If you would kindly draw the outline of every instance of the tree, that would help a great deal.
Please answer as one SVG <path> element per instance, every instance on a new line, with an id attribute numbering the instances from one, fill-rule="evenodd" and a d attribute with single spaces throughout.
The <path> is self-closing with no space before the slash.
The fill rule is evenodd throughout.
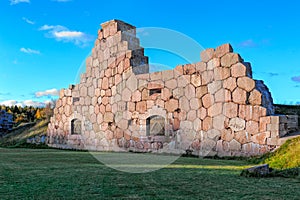
<path id="1" fill-rule="evenodd" d="M 20 110 L 19 110 L 18 106 L 15 105 L 13 108 L 13 110 L 12 110 L 14 114 L 20 114 Z"/>
<path id="2" fill-rule="evenodd" d="M 53 115 L 53 111 L 51 103 L 48 103 L 44 109 L 43 110 L 43 114 L 44 114 L 43 118 L 47 118 L 45 119 L 50 120 L 51 116 Z"/>
<path id="3" fill-rule="evenodd" d="M 15 120 L 16 123 L 24 122 L 24 117 L 21 113 L 20 116 L 19 114 Z"/>
<path id="4" fill-rule="evenodd" d="M 35 119 L 40 120 L 38 119 L 42 119 L 42 116 L 40 108 L 39 110 L 38 108 L 35 114 Z"/>

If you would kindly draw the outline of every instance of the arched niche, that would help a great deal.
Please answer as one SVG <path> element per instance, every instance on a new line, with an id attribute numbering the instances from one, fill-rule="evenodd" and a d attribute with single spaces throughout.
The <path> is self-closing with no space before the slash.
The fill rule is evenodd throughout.
<path id="1" fill-rule="evenodd" d="M 76 118 L 72 120 L 71 121 L 71 135 L 77 135 L 81 134 L 82 130 L 81 124 L 81 120 L 80 120 Z"/>
<path id="2" fill-rule="evenodd" d="M 163 116 L 157 115 L 152 115 L 146 119 L 146 135 L 149 136 L 165 136 L 165 118 Z"/>

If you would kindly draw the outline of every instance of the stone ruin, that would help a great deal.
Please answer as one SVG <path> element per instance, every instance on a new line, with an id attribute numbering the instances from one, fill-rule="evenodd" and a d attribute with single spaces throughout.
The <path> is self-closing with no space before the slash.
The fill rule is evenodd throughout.
<path id="1" fill-rule="evenodd" d="M 66 149 L 84 149 L 100 151 L 123 151 L 168 153 L 179 154 L 188 152 L 200 156 L 247 156 L 263 154 L 279 145 L 279 138 L 287 134 L 294 119 L 283 115 L 275 117 L 272 97 L 266 85 L 261 81 L 252 79 L 252 72 L 250 63 L 244 62 L 238 53 L 234 53 L 230 44 L 225 44 L 214 49 L 210 48 L 200 53 L 201 62 L 190 64 L 180 65 L 171 70 L 149 73 L 148 57 L 144 56 L 144 49 L 140 46 L 135 27 L 118 20 L 112 20 L 101 25 L 91 56 L 86 59 L 86 72 L 81 75 L 80 83 L 61 90 L 53 115 L 48 126 L 48 146 Z"/>

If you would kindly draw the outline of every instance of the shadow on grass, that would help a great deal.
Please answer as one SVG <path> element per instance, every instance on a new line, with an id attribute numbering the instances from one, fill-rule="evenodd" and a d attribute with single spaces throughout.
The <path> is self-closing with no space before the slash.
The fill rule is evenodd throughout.
<path id="1" fill-rule="evenodd" d="M 0 149 L 0 186 L 1 199 L 44 199 L 93 199 L 199 199 L 295 199 L 300 196 L 299 183 L 293 179 L 274 178 L 270 179 L 249 179 L 239 176 L 241 169 L 248 163 L 244 161 L 185 158 L 180 158 L 165 168 L 148 173 L 135 174 L 122 172 L 108 167 L 99 162 L 91 155 L 87 152 L 64 151 L 49 149 Z"/>

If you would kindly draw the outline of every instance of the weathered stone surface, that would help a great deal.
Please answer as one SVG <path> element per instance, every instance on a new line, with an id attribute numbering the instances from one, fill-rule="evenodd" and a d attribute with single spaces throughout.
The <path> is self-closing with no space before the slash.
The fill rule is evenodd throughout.
<path id="1" fill-rule="evenodd" d="M 131 97 L 131 91 L 127 88 L 125 88 L 122 93 L 122 100 L 125 101 L 130 101 Z"/>
<path id="2" fill-rule="evenodd" d="M 215 58 L 211 59 L 209 62 L 208 60 L 207 66 L 207 70 L 213 70 L 215 68 L 220 66 L 220 59 L 218 58 Z"/>
<path id="3" fill-rule="evenodd" d="M 247 94 L 245 90 L 238 88 L 237 88 L 233 91 L 232 95 L 232 99 L 234 103 L 241 104 L 246 104 L 247 96 Z"/>
<path id="4" fill-rule="evenodd" d="M 133 102 L 137 102 L 141 101 L 141 92 L 138 90 L 137 90 L 132 93 L 132 97 L 131 98 Z"/>
<path id="5" fill-rule="evenodd" d="M 187 114 L 187 120 L 189 121 L 193 121 L 197 118 L 197 114 L 196 110 L 190 110 Z"/>
<path id="6" fill-rule="evenodd" d="M 255 143 L 260 144 L 262 145 L 267 144 L 267 138 L 270 138 L 271 137 L 271 133 L 268 131 L 260 133 L 259 133 L 251 137 L 251 140 Z"/>
<path id="7" fill-rule="evenodd" d="M 211 117 L 207 117 L 203 120 L 202 127 L 204 131 L 207 131 L 212 128 L 212 118 Z"/>
<path id="8" fill-rule="evenodd" d="M 138 82 L 136 77 L 133 75 L 131 75 L 127 81 L 126 84 L 127 88 L 132 92 L 136 91 L 137 87 L 137 82 Z"/>
<path id="9" fill-rule="evenodd" d="M 231 90 L 229 91 L 233 92 L 237 86 L 236 79 L 237 78 L 230 77 L 229 78 L 223 81 L 223 87 L 226 89 Z"/>
<path id="10" fill-rule="evenodd" d="M 202 121 L 198 118 L 196 118 L 193 123 L 194 127 L 194 130 L 197 131 L 201 131 L 202 127 Z"/>
<path id="11" fill-rule="evenodd" d="M 233 132 L 229 129 L 224 129 L 222 130 L 221 131 L 221 139 L 225 141 L 230 142 L 234 137 L 234 136 Z"/>
<path id="12" fill-rule="evenodd" d="M 224 80 L 230 77 L 230 68 L 224 67 L 218 67 L 214 68 L 214 79 L 217 80 Z"/>
<path id="13" fill-rule="evenodd" d="M 258 90 L 254 89 L 250 94 L 249 99 L 249 103 L 252 105 L 261 105 L 262 100 L 262 96 L 260 92 Z"/>
<path id="14" fill-rule="evenodd" d="M 179 88 L 187 86 L 190 82 L 190 75 L 181 75 L 183 76 L 179 76 L 177 80 L 177 84 Z"/>
<path id="15" fill-rule="evenodd" d="M 174 79 L 172 79 L 167 81 L 166 80 L 165 85 L 166 87 L 171 89 L 175 89 L 177 86 L 177 81 Z"/>
<path id="16" fill-rule="evenodd" d="M 210 49 L 207 49 L 201 52 L 200 55 L 201 59 L 203 62 L 207 62 L 213 58 L 214 54 L 214 49 L 212 48 L 208 48 Z"/>
<path id="17" fill-rule="evenodd" d="M 186 86 L 184 92 L 185 92 L 185 96 L 190 100 L 190 99 L 195 97 L 195 87 L 192 85 L 190 84 Z"/>
<path id="18" fill-rule="evenodd" d="M 205 139 L 202 143 L 202 144 L 201 148 L 204 152 L 209 153 L 205 151 L 211 151 L 215 148 L 216 144 L 216 142 L 214 140 L 210 139 Z M 206 154 L 205 156 L 207 156 Z"/>
<path id="19" fill-rule="evenodd" d="M 207 94 L 203 96 L 202 99 L 203 106 L 206 108 L 208 108 L 214 104 L 214 96 L 210 94 Z"/>
<path id="20" fill-rule="evenodd" d="M 248 77 L 242 77 L 237 79 L 237 83 L 238 87 L 248 92 L 249 92 L 254 89 L 255 85 L 255 84 L 254 80 Z"/>
<path id="21" fill-rule="evenodd" d="M 197 62 L 195 65 L 196 71 L 201 73 L 202 72 L 206 71 L 207 69 L 207 64 L 204 62 Z"/>
<path id="22" fill-rule="evenodd" d="M 83 86 L 80 88 L 80 96 L 84 96 L 83 97 L 87 96 L 87 87 Z"/>
<path id="23" fill-rule="evenodd" d="M 222 81 L 214 81 L 211 83 L 209 83 L 207 87 L 208 87 L 208 93 L 213 94 L 215 94 L 217 91 L 221 89 L 222 85 Z"/>
<path id="24" fill-rule="evenodd" d="M 241 149 L 241 144 L 239 142 L 234 139 L 233 140 L 229 142 L 229 149 L 232 151 L 240 151 Z"/>
<path id="25" fill-rule="evenodd" d="M 238 131 L 244 130 L 246 126 L 246 124 L 245 120 L 244 120 L 240 118 L 234 118 L 230 119 L 229 123 L 229 127 L 232 128 L 230 129 L 237 132 Z"/>
<path id="26" fill-rule="evenodd" d="M 165 81 L 169 80 L 174 78 L 174 71 L 172 70 L 165 70 L 167 71 L 162 71 L 162 80 Z"/>
<path id="27" fill-rule="evenodd" d="M 223 105 L 223 103 L 216 103 L 214 104 L 208 108 L 208 116 L 212 117 L 215 116 L 216 116 L 222 113 Z"/>
<path id="28" fill-rule="evenodd" d="M 267 116 L 268 117 L 261 117 L 259 123 L 259 130 L 260 132 L 264 132 L 267 131 L 267 125 L 271 123 L 271 118 Z"/>
<path id="29" fill-rule="evenodd" d="M 173 112 L 177 109 L 179 104 L 178 101 L 179 100 L 171 99 L 165 103 L 165 107 L 168 112 Z"/>
<path id="30" fill-rule="evenodd" d="M 196 90 L 196 97 L 200 99 L 202 97 L 206 94 L 208 93 L 208 88 L 205 86 L 199 86 L 201 87 L 197 87 Z"/>
<path id="31" fill-rule="evenodd" d="M 213 128 L 222 131 L 220 130 L 224 130 L 225 126 L 225 124 L 224 124 L 226 119 L 224 115 L 219 115 L 214 117 L 213 118 Z"/>
<path id="32" fill-rule="evenodd" d="M 192 76 L 191 74 L 191 83 L 192 83 L 194 87 L 198 87 L 201 86 L 201 76 L 197 74 L 193 74 Z"/>
<path id="33" fill-rule="evenodd" d="M 196 69 L 195 70 L 195 65 L 193 64 L 185 64 L 183 67 L 183 73 L 186 75 L 190 75 L 195 73 Z"/>
<path id="34" fill-rule="evenodd" d="M 221 66 L 227 67 L 231 67 L 232 65 L 242 61 L 242 60 L 238 54 L 234 53 L 228 53 L 222 57 L 221 60 Z"/>
<path id="35" fill-rule="evenodd" d="M 215 129 L 212 129 L 207 132 L 208 138 L 209 138 L 215 141 L 219 140 L 219 139 L 221 136 L 221 132 L 220 131 Z"/>
<path id="36" fill-rule="evenodd" d="M 109 98 L 105 96 L 106 97 L 103 97 L 101 102 L 103 105 L 107 105 L 109 102 Z M 86 104 L 87 104 L 87 103 L 86 102 Z"/>
<path id="37" fill-rule="evenodd" d="M 259 128 L 258 123 L 259 122 L 251 121 L 247 121 L 246 124 L 246 131 L 252 135 L 254 135 L 254 134 L 258 133 Z"/>
<path id="38" fill-rule="evenodd" d="M 202 62 L 177 66 L 174 70 L 168 70 L 160 72 L 149 73 L 148 58 L 144 56 L 144 49 L 139 46 L 139 41 L 135 36 L 135 28 L 116 19 L 104 25 L 100 31 L 91 55 L 86 62 L 87 68 L 85 73 L 81 76 L 80 83 L 71 87 L 62 90 L 48 128 L 48 136 L 51 145 L 61 148 L 70 147 L 65 144 L 72 144 L 71 148 L 113 151 L 131 151 L 181 153 L 191 148 L 194 155 L 207 156 L 231 156 L 252 155 L 261 154 L 269 151 L 268 145 L 278 145 L 278 138 L 287 133 L 288 118 L 266 116 L 274 113 L 271 95 L 262 81 L 252 81 L 251 68 L 247 63 L 243 63 L 239 55 L 232 52 L 232 48 L 228 43 L 215 49 L 208 49 L 200 54 Z M 165 129 L 161 136 L 148 136 L 149 132 L 147 128 L 157 117 L 161 117 L 160 122 Z M 82 135 L 73 136 L 70 129 L 72 120 L 76 118 L 82 120 Z"/>
<path id="39" fill-rule="evenodd" d="M 221 102 L 230 102 L 232 101 L 231 92 L 229 90 L 225 89 L 221 88 L 223 89 L 221 89 L 215 93 L 214 98 L 215 96 L 215 101 L 216 103 Z"/>
<path id="40" fill-rule="evenodd" d="M 267 145 L 277 146 L 279 144 L 278 139 L 279 138 L 272 137 L 271 138 L 267 138 Z"/>
<path id="41" fill-rule="evenodd" d="M 183 75 L 183 66 L 181 65 L 177 65 L 179 66 L 176 66 L 174 70 L 175 74 L 177 74 L 179 77 L 179 75 Z"/>
<path id="42" fill-rule="evenodd" d="M 206 109 L 203 107 L 201 107 L 198 111 L 198 112 L 197 116 L 202 120 L 204 120 L 207 115 L 207 109 Z"/>
<path id="43" fill-rule="evenodd" d="M 181 121 L 180 125 L 182 128 L 183 131 L 184 129 L 184 134 L 185 132 L 187 137 L 188 133 L 187 135 L 188 131 L 188 130 L 193 129 L 193 123 L 189 121 Z"/>
<path id="44" fill-rule="evenodd" d="M 245 169 L 246 172 L 247 170 L 249 174 L 253 174 L 253 176 L 257 176 L 260 175 L 262 177 L 268 175 L 270 172 L 269 166 L 268 164 L 264 164 L 262 165 L 256 166 L 249 168 Z"/>
<path id="45" fill-rule="evenodd" d="M 109 87 L 109 82 L 107 77 L 104 77 L 102 80 L 102 86 L 101 84 L 102 89 L 108 89 Z"/>
<path id="46" fill-rule="evenodd" d="M 246 66 L 241 63 L 236 63 L 238 64 L 234 64 L 231 68 L 231 73 L 232 77 L 238 78 L 239 77 L 243 77 L 247 76 L 247 70 Z"/>
<path id="47" fill-rule="evenodd" d="M 104 122 L 113 122 L 113 117 L 114 117 L 113 113 L 109 112 L 105 112 L 104 115 L 104 119 L 103 117 Z"/>
<path id="48" fill-rule="evenodd" d="M 197 98 L 192 98 L 190 101 L 190 108 L 194 110 L 198 110 L 201 106 L 202 108 L 201 100 Z"/>
<path id="49" fill-rule="evenodd" d="M 230 102 L 228 103 L 224 103 L 223 109 L 223 113 L 226 117 L 231 118 L 237 117 L 238 113 L 238 105 L 234 103 Z"/>
<path id="50" fill-rule="evenodd" d="M 220 57 L 219 58 L 225 55 L 225 54 L 233 52 L 233 49 L 231 45 L 229 44 L 224 44 L 216 48 L 215 53 L 216 57 Z"/>
<path id="51" fill-rule="evenodd" d="M 207 85 L 207 84 L 212 82 L 214 79 L 214 72 L 212 71 L 204 71 L 201 76 L 202 76 L 202 85 Z"/>
<path id="52" fill-rule="evenodd" d="M 160 80 L 162 79 L 162 75 L 161 72 L 153 72 L 155 73 L 151 73 L 150 76 L 151 81 Z"/>
<path id="53" fill-rule="evenodd" d="M 180 98 L 179 101 L 179 106 L 181 109 L 182 110 L 188 112 L 190 109 L 190 104 L 188 99 L 186 99 L 188 98 L 184 96 Z"/>
<path id="54" fill-rule="evenodd" d="M 147 109 L 147 102 L 145 101 L 139 101 L 141 102 L 137 102 L 136 105 L 136 111 L 138 111 L 140 113 L 145 113 Z"/>
<path id="55" fill-rule="evenodd" d="M 247 143 L 251 141 L 251 136 L 247 131 L 243 130 L 241 131 L 235 132 L 234 135 L 234 139 L 238 141 L 239 143 L 243 144 Z"/>
<path id="56" fill-rule="evenodd" d="M 165 101 L 169 100 L 170 99 L 172 95 L 171 91 L 167 88 L 163 88 L 165 89 L 162 89 L 161 94 L 161 99 Z"/>

